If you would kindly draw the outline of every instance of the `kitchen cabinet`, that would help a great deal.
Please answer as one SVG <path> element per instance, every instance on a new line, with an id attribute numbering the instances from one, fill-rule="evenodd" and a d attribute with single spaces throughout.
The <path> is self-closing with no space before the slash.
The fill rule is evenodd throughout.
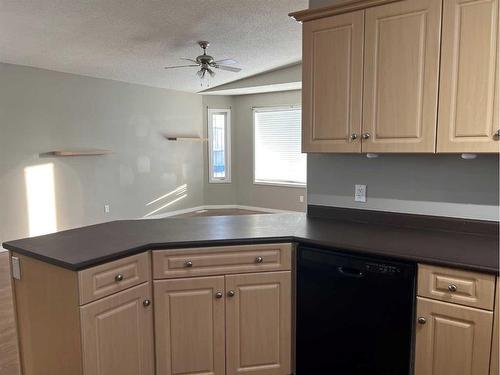
<path id="1" fill-rule="evenodd" d="M 292 17 L 303 22 L 303 152 L 405 153 L 498 153 L 500 149 L 500 97 L 499 0 L 363 0 L 340 2 L 329 7 L 292 13 Z M 359 123 L 358 103 L 362 103 L 362 124 Z M 358 43 L 360 34 L 364 40 L 362 48 Z"/>
<path id="2" fill-rule="evenodd" d="M 364 11 L 359 11 L 321 19 L 305 23 L 303 29 L 303 101 L 302 108 L 303 124 L 302 147 L 304 152 L 361 152 L 360 136 L 361 130 L 362 104 L 363 48 L 364 22 Z"/>
<path id="3" fill-rule="evenodd" d="M 452 303 L 489 310 L 493 310 L 495 290 L 495 276 L 481 273 L 420 264 L 418 278 L 418 293 L 420 296 Z"/>
<path id="4" fill-rule="evenodd" d="M 162 280 L 155 281 L 155 308 L 157 373 L 170 375 L 187 374 L 286 374 L 290 374 L 291 338 L 291 271 Z"/>
<path id="5" fill-rule="evenodd" d="M 83 306 L 80 310 L 81 317 L 82 337 L 83 369 L 84 374 L 93 374 L 148 375 L 154 375 L 153 307 L 151 305 L 151 283 L 145 283 Z"/>
<path id="6" fill-rule="evenodd" d="M 415 352 L 415 375 L 488 375 L 490 371 L 490 357 L 493 328 L 493 305 L 495 290 L 495 280 L 494 276 L 479 273 L 420 264 L 418 275 L 416 339 Z"/>
<path id="7" fill-rule="evenodd" d="M 500 147 L 499 106 L 500 108 L 499 89 L 499 0 L 444 0 L 442 42 L 442 57 L 441 68 L 437 152 L 498 152 Z"/>
<path id="8" fill-rule="evenodd" d="M 20 266 L 17 278 L 13 280 L 15 304 L 20 346 L 22 375 L 80 374 L 85 375 L 111 375 L 116 373 L 134 375 L 154 375 L 154 351 L 152 298 L 150 281 L 151 273 L 149 266 L 145 267 L 139 266 L 144 264 L 149 265 L 150 252 L 145 253 L 76 272 L 58 267 L 29 257 L 12 254 Z M 96 295 L 96 291 L 108 296 L 101 298 L 92 298 L 92 302 L 88 303 L 85 298 Z M 141 276 L 137 278 L 137 269 L 141 269 Z M 118 292 L 108 294 L 105 289 Z"/>
<path id="9" fill-rule="evenodd" d="M 226 292 L 228 297 L 226 301 L 226 348 L 227 374 L 281 375 L 280 374 L 291 374 L 291 271 L 235 275 L 226 276 Z"/>
<path id="10" fill-rule="evenodd" d="M 77 375 L 112 374 L 148 375 L 159 374 L 197 374 L 230 375 L 246 373 L 256 375 L 288 375 L 293 373 L 292 272 L 293 246 L 289 243 L 260 244 L 153 250 L 78 271 L 69 270 L 13 252 L 11 256 L 21 265 L 13 282 L 23 375 L 73 374 Z M 498 321 L 500 288 L 498 278 L 478 272 L 419 264 L 415 334 L 415 375 L 498 375 Z"/>
<path id="11" fill-rule="evenodd" d="M 497 277 L 496 288 L 495 305 L 494 318 L 493 335 L 491 355 L 490 366 L 490 375 L 500 375 L 500 357 L 499 353 L 500 349 L 500 326 L 499 324 L 500 320 L 499 316 L 500 312 L 500 278 Z"/>
<path id="12" fill-rule="evenodd" d="M 489 375 L 489 369 L 493 312 L 417 297 L 417 309 L 418 323 L 416 329 L 415 375 Z"/>
<path id="13" fill-rule="evenodd" d="M 441 17 L 441 2 L 434 0 L 407 0 L 367 9 L 365 20 L 365 47 L 362 152 L 435 152 L 439 63 Z"/>
<path id="14" fill-rule="evenodd" d="M 242 373 L 260 375 L 286 375 L 291 373 L 292 330 L 291 313 L 292 304 L 291 287 L 291 243 L 277 243 L 275 244 L 243 245 L 160 250 L 153 251 L 153 262 L 155 313 L 155 328 L 157 373 L 170 375 L 195 374 L 233 375 Z"/>
<path id="15" fill-rule="evenodd" d="M 216 276 L 214 277 L 204 277 L 155 281 L 154 285 L 155 305 L 157 373 L 166 375 L 189 374 L 225 374 L 225 322 L 224 299 L 224 276 Z"/>

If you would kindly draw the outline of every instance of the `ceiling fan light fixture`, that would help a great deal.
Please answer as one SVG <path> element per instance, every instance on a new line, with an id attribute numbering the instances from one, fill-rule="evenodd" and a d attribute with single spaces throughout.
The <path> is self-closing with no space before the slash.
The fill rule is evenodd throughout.
<path id="1" fill-rule="evenodd" d="M 206 50 L 210 44 L 208 41 L 199 41 L 198 44 L 203 50 L 203 54 L 196 57 L 195 59 L 183 58 L 181 59 L 195 64 L 189 65 L 173 66 L 165 67 L 165 69 L 179 68 L 186 67 L 200 67 L 200 70 L 196 73 L 201 80 L 206 78 L 213 77 L 217 74 L 213 69 L 218 69 L 237 73 L 237 72 L 241 71 L 241 68 L 233 67 L 229 65 L 237 64 L 237 61 L 233 59 L 216 60 L 211 56 L 206 53 Z"/>

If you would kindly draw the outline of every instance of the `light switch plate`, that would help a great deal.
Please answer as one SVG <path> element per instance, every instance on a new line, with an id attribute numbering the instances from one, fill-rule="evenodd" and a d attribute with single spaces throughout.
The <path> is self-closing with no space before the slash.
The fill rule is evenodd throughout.
<path id="1" fill-rule="evenodd" d="M 13 256 L 11 257 L 12 267 L 12 277 L 17 280 L 20 280 L 21 278 L 20 259 L 17 257 Z"/>
<path id="2" fill-rule="evenodd" d="M 354 200 L 357 202 L 366 202 L 366 185 L 355 184 Z"/>

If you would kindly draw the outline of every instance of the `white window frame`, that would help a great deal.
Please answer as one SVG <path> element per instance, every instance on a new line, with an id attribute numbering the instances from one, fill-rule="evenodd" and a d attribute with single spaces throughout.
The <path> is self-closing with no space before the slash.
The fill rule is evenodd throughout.
<path id="1" fill-rule="evenodd" d="M 279 106 L 253 107 L 252 106 L 253 124 L 253 131 L 252 135 L 253 139 L 253 185 L 285 187 L 298 188 L 302 189 L 307 187 L 307 183 L 300 183 L 286 182 L 272 181 L 274 182 L 256 180 L 255 176 L 256 160 L 256 155 L 255 144 L 256 146 L 255 137 L 255 114 L 259 112 L 270 112 L 282 110 L 302 110 L 302 107 L 299 105 L 283 105 Z"/>
<path id="2" fill-rule="evenodd" d="M 209 183 L 231 183 L 231 109 L 215 109 L 209 108 L 207 115 L 208 139 L 208 150 L 209 158 L 208 156 Z M 218 113 L 223 113 L 226 115 L 225 134 L 225 158 L 226 176 L 222 178 L 213 176 L 213 162 L 212 158 L 213 150 L 213 115 Z"/>

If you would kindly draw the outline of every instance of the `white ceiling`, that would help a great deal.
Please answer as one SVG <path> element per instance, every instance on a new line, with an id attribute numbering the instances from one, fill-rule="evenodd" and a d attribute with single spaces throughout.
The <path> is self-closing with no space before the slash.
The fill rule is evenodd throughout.
<path id="1" fill-rule="evenodd" d="M 200 54 L 201 50 L 195 41 L 206 40 L 211 42 L 208 52 L 217 59 L 233 58 L 240 62 L 242 72 L 236 73 L 218 71 L 216 77 L 210 80 L 210 88 L 301 60 L 301 25 L 287 17 L 288 12 L 308 8 L 308 0 L 0 0 L 0 61 L 4 62 L 102 78 L 106 78 L 158 87 L 195 92 L 205 89 L 195 75 L 196 67 L 167 71 L 162 68 L 168 65 L 182 65 L 181 57 L 193 58 Z"/>

